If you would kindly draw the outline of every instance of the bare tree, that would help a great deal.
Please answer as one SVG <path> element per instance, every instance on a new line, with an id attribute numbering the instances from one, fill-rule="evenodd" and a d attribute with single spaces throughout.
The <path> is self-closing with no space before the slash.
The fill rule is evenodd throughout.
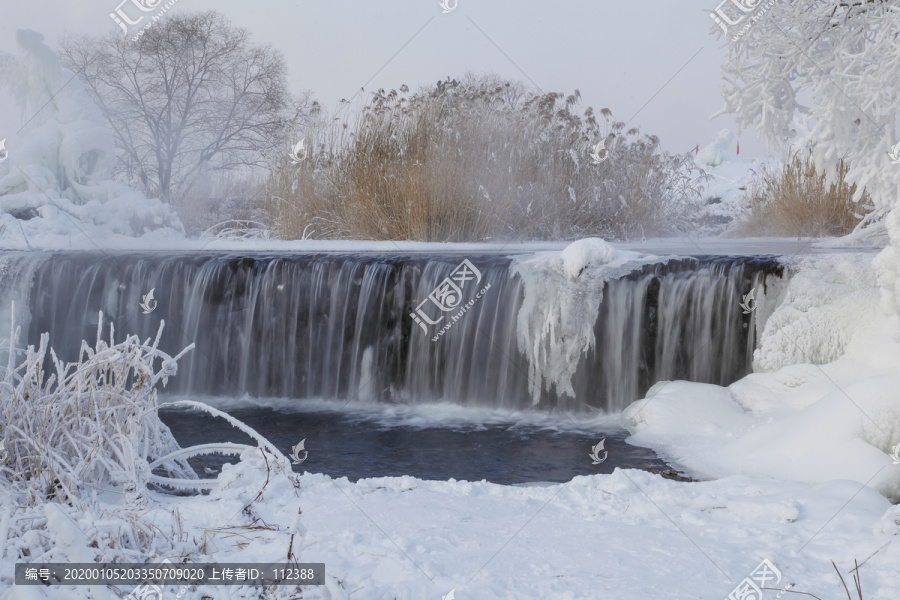
<path id="1" fill-rule="evenodd" d="M 210 11 L 198 13 L 176 13 L 153 25 L 136 42 L 113 33 L 103 36 L 69 35 L 61 41 L 59 53 L 63 65 L 77 73 L 103 112 L 114 134 L 119 158 L 116 175 L 167 202 L 186 195 L 201 174 L 250 166 L 264 166 L 276 147 L 284 147 L 284 139 L 299 128 L 307 113 L 309 95 L 293 98 L 286 85 L 286 64 L 280 52 L 268 46 L 253 45 L 247 30 L 232 25 L 222 14 Z"/>

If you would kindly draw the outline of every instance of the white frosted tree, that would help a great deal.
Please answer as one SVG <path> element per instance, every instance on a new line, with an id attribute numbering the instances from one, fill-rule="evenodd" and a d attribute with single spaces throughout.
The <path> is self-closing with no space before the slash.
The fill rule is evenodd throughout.
<path id="1" fill-rule="evenodd" d="M 309 107 L 308 94 L 295 97 L 288 89 L 286 64 L 282 54 L 271 46 L 254 43 L 248 31 L 234 25 L 216 11 L 174 13 L 141 34 L 136 43 L 114 31 L 102 36 L 72 35 L 62 38 L 59 57 L 63 65 L 77 73 L 102 113 L 113 136 L 118 159 L 115 174 L 124 178 L 128 183 L 168 202 L 181 200 L 205 175 L 265 166 L 269 157 L 283 152 L 288 143 L 284 137 L 301 124 Z"/>
<path id="2" fill-rule="evenodd" d="M 742 127 L 753 127 L 770 149 L 807 142 L 817 169 L 831 174 L 841 158 L 849 167 L 846 181 L 857 184 L 857 201 L 864 187 L 871 195 L 875 210 L 852 234 L 858 237 L 887 229 L 891 244 L 878 259 L 886 292 L 887 308 L 894 313 L 900 313 L 900 164 L 893 163 L 888 155 L 898 136 L 898 111 L 900 107 L 900 2 L 896 0 L 805 0 L 799 3 L 786 0 L 732 0 L 719 6 L 721 21 L 712 28 L 727 40 L 728 59 L 723 66 L 724 113 L 736 114 Z"/>

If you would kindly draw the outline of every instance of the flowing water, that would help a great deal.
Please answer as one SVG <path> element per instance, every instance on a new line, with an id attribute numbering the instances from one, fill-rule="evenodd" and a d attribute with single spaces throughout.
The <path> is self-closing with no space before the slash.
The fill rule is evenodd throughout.
<path id="1" fill-rule="evenodd" d="M 410 316 L 459 272 L 461 256 L 395 254 L 175 253 L 0 253 L 0 302 L 17 301 L 29 344 L 36 344 L 41 333 L 50 331 L 50 344 L 62 360 L 75 360 L 82 340 L 95 341 L 100 311 L 104 316 L 104 339 L 114 325 L 118 340 L 126 332 L 154 339 L 161 320 L 166 323 L 159 347 L 172 355 L 193 342 L 195 349 L 180 360 L 178 375 L 170 380 L 166 393 L 219 398 L 281 398 L 294 412 L 255 407 L 234 410 L 288 448 L 308 431 L 321 431 L 320 452 L 308 465 L 332 474 L 356 477 L 401 473 L 439 478 L 466 477 L 503 481 L 562 480 L 583 471 L 569 466 L 569 456 L 580 456 L 599 435 L 497 425 L 480 431 L 442 426 L 420 429 L 397 425 L 383 429 L 352 423 L 339 411 L 313 422 L 303 408 L 307 401 L 426 407 L 437 402 L 473 409 L 554 412 L 576 422 L 601 412 L 619 412 L 659 380 L 680 379 L 726 385 L 748 373 L 755 343 L 755 315 L 739 309 L 742 297 L 782 270 L 774 257 L 687 257 L 636 265 L 629 272 L 605 283 L 593 330 L 596 344 L 581 356 L 571 381 L 574 397 L 546 388 L 535 406 L 528 388 L 528 359 L 516 342 L 524 291 L 522 279 L 511 274 L 512 256 L 467 256 L 486 292 L 453 320 L 453 326 L 433 342 L 434 331 Z M 220 424 L 206 428 L 192 417 L 166 418 L 183 444 L 229 434 Z M 509 472 L 508 452 L 543 447 L 545 458 Z M 650 452 L 618 453 L 622 464 L 650 468 L 656 459 Z M 615 445 L 621 445 L 622 431 L 606 430 Z M 152 289 L 153 299 L 141 306 L 143 297 Z"/>

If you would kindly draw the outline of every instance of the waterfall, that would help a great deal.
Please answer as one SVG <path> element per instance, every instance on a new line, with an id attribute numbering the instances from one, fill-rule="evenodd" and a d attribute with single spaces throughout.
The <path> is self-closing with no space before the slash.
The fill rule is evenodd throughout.
<path id="1" fill-rule="evenodd" d="M 192 342 L 197 348 L 180 361 L 178 374 L 165 389 L 183 394 L 328 399 L 421 403 L 439 400 L 461 404 L 517 409 L 533 406 L 528 383 L 528 359 L 517 346 L 517 319 L 525 294 L 522 278 L 514 274 L 511 257 L 492 255 L 466 257 L 475 272 L 460 278 L 461 256 L 328 254 L 118 253 L 68 252 L 37 254 L 14 280 L 0 278 L 27 306 L 27 342 L 34 345 L 42 332 L 50 332 L 50 343 L 62 360 L 75 360 L 82 338 L 93 344 L 100 310 L 108 327 L 114 325 L 117 337 L 134 332 L 143 339 L 155 337 L 160 320 L 166 321 L 160 347 L 173 355 Z M 580 356 L 570 384 L 574 395 L 542 388 L 538 407 L 578 411 L 596 409 L 619 411 L 659 380 L 682 379 L 727 385 L 749 372 L 755 341 L 754 313 L 744 314 L 739 305 L 743 295 L 783 270 L 773 258 L 706 257 L 634 265 L 629 272 L 602 284 L 602 296 L 593 326 L 595 344 Z M 438 325 L 419 324 L 410 316 L 439 288 L 448 304 L 459 303 Z M 142 297 L 153 288 L 156 305 L 147 315 L 141 307 Z M 21 255 L 0 254 L 0 265 L 25 261 Z M 436 321 L 436 313 L 419 312 Z M 0 289 L 0 301 L 11 294 Z"/>

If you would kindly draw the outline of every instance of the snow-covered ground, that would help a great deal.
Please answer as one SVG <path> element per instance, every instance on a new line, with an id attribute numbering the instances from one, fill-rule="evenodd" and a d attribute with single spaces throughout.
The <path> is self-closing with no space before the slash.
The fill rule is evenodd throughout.
<path id="1" fill-rule="evenodd" d="M 321 475 L 303 475 L 294 482 L 280 475 L 269 477 L 260 453 L 250 451 L 238 466 L 225 468 L 219 489 L 209 498 L 165 499 L 142 515 L 143 524 L 174 532 L 171 548 L 159 548 L 160 555 L 175 557 L 185 552 L 192 539 L 203 542 L 210 560 L 237 562 L 283 561 L 291 544 L 291 532 L 298 532 L 292 547 L 301 561 L 326 563 L 326 586 L 305 588 L 302 598 L 436 599 L 455 589 L 457 598 L 612 598 L 722 599 L 765 558 L 783 573 L 779 585 L 829 598 L 839 597 L 841 587 L 829 561 L 835 561 L 845 575 L 854 560 L 868 560 L 860 570 L 867 599 L 894 599 L 900 586 L 900 546 L 892 543 L 900 531 L 900 509 L 873 490 L 850 480 L 832 480 L 818 484 L 737 475 L 700 483 L 673 482 L 642 471 L 618 470 L 610 475 L 578 477 L 563 485 L 503 486 L 484 482 L 424 481 L 408 477 L 367 479 L 354 483 Z M 101 515 L 73 515 L 74 530 L 64 518 L 40 528 L 53 547 L 46 560 L 113 559 L 101 550 L 87 547 Z M 7 590 L 9 598 L 116 598 L 111 591 L 83 587 L 51 591 L 20 587 Z M 206 588 L 188 590 L 183 599 L 270 597 L 244 588 Z M 250 527 L 240 519 L 243 508 L 261 492 L 253 513 L 276 530 Z M 3 576 L 8 581 L 12 561 L 5 561 Z"/>
<path id="2" fill-rule="evenodd" d="M 301 475 L 298 489 L 286 478 L 274 477 L 265 485 L 267 471 L 261 457 L 251 454 L 238 466 L 225 469 L 221 491 L 208 498 L 164 502 L 144 515 L 145 523 L 169 528 L 176 509 L 185 530 L 204 542 L 217 561 L 282 561 L 290 544 L 289 525 L 301 510 L 299 542 L 292 547 L 302 561 L 326 563 L 326 586 L 304 588 L 303 599 L 439 599 L 455 589 L 456 599 L 585 598 L 636 599 L 672 598 L 721 600 L 765 558 L 782 572 L 779 588 L 793 582 L 795 589 L 828 598 L 840 598 L 841 587 L 829 561 L 834 560 L 843 572 L 878 551 L 860 570 L 867 599 L 894 599 L 900 586 L 900 545 L 891 543 L 900 531 L 900 510 L 877 493 L 848 480 L 811 484 L 737 475 L 702 483 L 677 483 L 642 471 L 618 470 L 610 475 L 578 477 L 562 485 L 502 486 L 484 482 L 424 481 L 408 477 L 368 479 L 354 483 L 321 475 Z M 253 506 L 265 522 L 284 528 L 280 531 L 242 529 L 236 521 L 242 509 L 262 489 L 264 494 Z M 183 598 L 258 598 L 246 588 L 210 588 L 188 591 Z M 11 598 L 83 598 L 84 588 L 54 595 L 26 595 L 17 587 Z M 61 558 L 86 549 L 62 546 L 55 554 Z M 83 519 L 78 525 L 90 532 L 91 519 Z"/>

